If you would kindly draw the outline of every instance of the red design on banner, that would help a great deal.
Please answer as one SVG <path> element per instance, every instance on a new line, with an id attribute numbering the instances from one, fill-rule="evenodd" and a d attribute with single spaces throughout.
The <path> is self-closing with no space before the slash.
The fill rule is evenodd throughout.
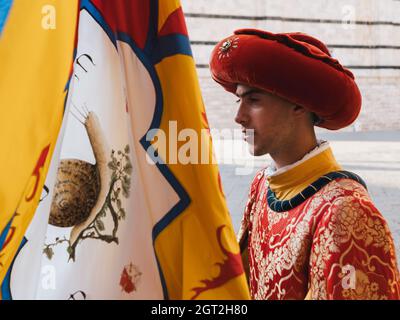
<path id="1" fill-rule="evenodd" d="M 187 36 L 188 34 L 184 18 L 183 12 L 181 7 L 177 9 L 172 13 L 170 15 L 165 22 L 161 29 L 159 33 L 159 36 L 163 36 L 171 34 L 181 34 Z"/>
<path id="2" fill-rule="evenodd" d="M 48 153 L 49 153 L 50 145 L 48 145 L 42 150 L 41 155 L 40 155 L 34 170 L 33 171 L 32 176 L 36 178 L 36 179 L 33 191 L 32 191 L 31 195 L 26 197 L 26 201 L 31 201 L 34 197 L 37 191 L 40 179 L 40 174 L 41 176 L 40 169 L 44 167 Z"/>
<path id="3" fill-rule="evenodd" d="M 92 2 L 101 13 L 107 23 L 114 32 L 123 32 L 128 34 L 135 42 L 139 48 L 143 49 L 146 43 L 149 25 L 150 9 L 150 1 L 136 0 L 115 0 L 111 1 L 97 0 L 92 0 Z M 132 19 L 132 13 L 136 13 L 134 19 Z"/>
<path id="4" fill-rule="evenodd" d="M 125 292 L 130 293 L 134 291 L 136 289 L 134 284 L 125 267 L 122 273 L 120 281 L 120 285 Z"/>
<path id="5" fill-rule="evenodd" d="M 138 267 L 131 263 L 129 265 L 125 266 L 122 272 L 120 280 L 120 285 L 123 291 L 129 294 L 130 293 L 137 290 L 137 286 L 139 281 L 142 274 L 139 270 Z"/>
<path id="6" fill-rule="evenodd" d="M 217 228 L 217 238 L 219 246 L 226 257 L 221 264 L 221 262 L 216 263 L 220 268 L 218 276 L 214 278 L 210 279 L 201 280 L 201 282 L 206 285 L 203 287 L 196 287 L 192 289 L 196 294 L 191 298 L 192 300 L 198 297 L 202 292 L 219 287 L 226 283 L 230 280 L 240 275 L 244 272 L 242 264 L 241 255 L 239 251 L 237 254 L 228 251 L 223 247 L 222 240 L 222 231 L 225 225 L 223 225 Z"/>
<path id="7" fill-rule="evenodd" d="M 0 252 L 4 250 L 11 241 L 15 233 L 16 227 L 12 226 L 11 228 L 10 226 L 10 229 L 6 239 L 0 251 Z"/>

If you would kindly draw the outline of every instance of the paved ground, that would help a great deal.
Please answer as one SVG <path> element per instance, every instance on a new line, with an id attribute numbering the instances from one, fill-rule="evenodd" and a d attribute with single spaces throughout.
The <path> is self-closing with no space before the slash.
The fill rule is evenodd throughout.
<path id="1" fill-rule="evenodd" d="M 347 170 L 354 172 L 362 177 L 367 184 L 372 198 L 380 211 L 387 220 L 396 244 L 398 260 L 400 264 L 400 132 L 351 133 L 319 134 L 319 138 L 329 140 L 334 153 L 339 163 Z M 220 161 L 220 169 L 225 192 L 235 229 L 238 232 L 241 217 L 247 198 L 247 194 L 253 177 L 256 172 L 270 161 L 267 157 L 255 159 L 254 167 L 249 175 L 237 175 L 237 169 L 242 168 L 246 157 L 248 161 L 251 157 L 235 151 L 233 164 L 226 160 Z"/>

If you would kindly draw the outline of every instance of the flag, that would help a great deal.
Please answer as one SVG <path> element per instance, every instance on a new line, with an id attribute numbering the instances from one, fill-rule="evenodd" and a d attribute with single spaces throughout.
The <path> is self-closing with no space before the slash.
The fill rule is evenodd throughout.
<path id="1" fill-rule="evenodd" d="M 24 234 L 33 216 L 39 200 L 63 116 L 65 101 L 72 65 L 78 5 L 76 0 L 67 1 L 59 0 L 37 0 L 33 1 L 15 0 L 3 0 L 0 9 L 0 150 L 0 284 L 6 275 L 18 249 L 24 244 Z"/>
<path id="2" fill-rule="evenodd" d="M 38 249 L 25 250 L 17 257 L 10 285 L 12 298 L 27 298 L 23 283 L 25 266 L 41 257 L 41 266 L 36 272 L 40 277 L 35 298 L 42 299 L 248 299 L 249 294 L 239 250 L 223 193 L 218 167 L 212 160 L 212 143 L 180 1 L 172 0 L 81 0 L 80 7 L 78 42 L 73 74 L 66 112 L 65 127 L 54 185 L 50 195 L 41 204 L 43 211 L 39 213 L 26 236 L 27 242 L 33 243 L 45 224 L 49 221 L 44 244 Z"/>

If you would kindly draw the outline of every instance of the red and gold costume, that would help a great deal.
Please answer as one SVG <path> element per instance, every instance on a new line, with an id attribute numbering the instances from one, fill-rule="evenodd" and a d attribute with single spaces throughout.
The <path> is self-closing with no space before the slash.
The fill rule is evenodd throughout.
<path id="1" fill-rule="evenodd" d="M 242 249 L 248 254 L 250 288 L 253 299 L 343 299 L 400 299 L 400 283 L 393 241 L 387 224 L 373 203 L 365 187 L 359 182 L 344 176 L 330 181 L 319 189 L 317 181 L 322 177 L 329 177 L 330 172 L 341 169 L 335 160 L 327 143 L 323 143 L 319 148 L 308 155 L 300 162 L 271 174 L 266 170 L 261 170 L 254 179 L 239 234 Z M 319 190 L 292 209 L 274 211 L 267 202 L 268 190 L 275 192 L 275 196 L 281 200 L 291 199 L 312 184 Z"/>
<path id="2" fill-rule="evenodd" d="M 400 282 L 393 241 L 385 220 L 374 205 L 362 180 L 357 175 L 342 170 L 336 162 L 328 143 L 320 143 L 316 149 L 304 156 L 302 160 L 275 171 L 268 168 L 259 172 L 253 182 L 239 234 L 240 242 L 249 277 L 251 295 L 255 299 L 400 299 Z M 307 110 L 318 117 L 317 126 L 334 130 L 348 126 L 357 118 L 361 107 L 361 95 L 352 73 L 332 57 L 327 47 L 318 39 L 302 33 L 275 33 L 252 29 L 241 29 L 219 42 L 211 55 L 210 68 L 213 79 L 231 93 L 235 93 L 240 83 L 273 94 Z"/>

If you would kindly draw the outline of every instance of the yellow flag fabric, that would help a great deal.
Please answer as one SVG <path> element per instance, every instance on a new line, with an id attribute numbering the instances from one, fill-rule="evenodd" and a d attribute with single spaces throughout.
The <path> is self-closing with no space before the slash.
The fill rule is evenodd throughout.
<path id="1" fill-rule="evenodd" d="M 155 239 L 155 249 L 164 275 L 169 298 L 174 299 L 249 299 L 248 288 L 241 261 L 239 248 L 234 233 L 221 184 L 218 165 L 200 159 L 204 151 L 212 149 L 212 143 L 205 110 L 201 95 L 193 57 L 184 50 L 183 39 L 176 38 L 169 43 L 165 41 L 166 50 L 178 42 L 181 50 L 176 50 L 177 54 L 168 56 L 155 65 L 163 96 L 163 111 L 160 128 L 163 132 L 167 132 L 167 140 L 174 139 L 170 124 L 171 121 L 176 121 L 178 134 L 187 128 L 193 129 L 197 137 L 203 138 L 198 144 L 198 164 L 185 165 L 178 161 L 175 165 L 171 160 L 174 156 L 170 148 L 163 154 L 159 151 L 159 156 L 166 160 L 171 171 L 187 194 L 190 202 L 183 212 L 164 228 Z M 158 25 L 159 33 L 168 35 L 167 29 L 172 33 L 185 33 L 184 21 L 181 17 L 180 1 L 159 1 L 159 14 Z M 190 136 L 185 139 L 178 139 L 177 148 L 178 159 Z"/>
<path id="2" fill-rule="evenodd" d="M 209 299 L 248 299 L 247 284 L 243 272 L 235 273 L 235 268 L 241 269 L 240 255 L 221 185 L 218 166 L 214 164 L 183 165 L 179 163 L 169 165 L 173 173 L 186 191 L 191 200 L 184 213 L 180 215 L 161 232 L 155 243 L 156 250 L 158 254 L 168 288 L 170 298 L 190 299 L 194 298 Z M 200 138 L 208 128 L 207 121 L 195 70 L 193 58 L 182 55 L 177 55 L 166 59 L 156 66 L 164 96 L 164 112 L 160 128 L 170 135 L 174 135 L 168 127 L 170 121 L 177 121 L 177 133 L 186 128 L 193 128 Z M 211 138 L 202 136 L 205 142 L 211 149 Z M 162 158 L 171 160 L 171 154 L 159 154 Z M 199 144 L 198 154 L 208 148 Z M 185 142 L 180 141 L 177 146 L 178 151 L 184 146 Z M 192 92 L 183 98 L 179 98 L 182 92 Z M 177 275 L 181 275 L 181 279 L 177 279 Z M 188 111 L 187 106 L 192 107 Z"/>
<path id="3" fill-rule="evenodd" d="M 62 121 L 67 90 L 73 59 L 78 7 L 78 0 L 37 0 L 33 1 L 19 0 L 9 0 L 6 7 L 2 9 L 0 29 L 0 178 L 0 284 L 6 275 L 35 211 L 40 197 L 53 150 Z"/>
<path id="4" fill-rule="evenodd" d="M 68 225 L 53 220 L 55 212 L 51 211 L 44 246 L 38 249 L 33 246 L 40 241 L 30 241 L 38 234 L 30 230 L 25 234 L 30 250 L 22 250 L 15 261 L 12 281 L 6 281 L 3 298 L 26 297 L 27 283 L 21 280 L 23 268 L 40 259 L 57 272 L 54 290 L 39 287 L 35 290 L 38 299 L 66 299 L 74 292 L 83 292 L 88 299 L 250 299 L 238 243 L 235 236 L 222 188 L 218 167 L 213 161 L 210 132 L 180 0 L 81 0 L 75 69 L 67 104 L 68 113 L 74 116 L 66 118 L 66 129 L 61 146 L 60 167 L 65 165 L 76 175 L 76 180 L 92 186 L 87 178 L 79 179 L 79 171 L 68 165 L 78 162 L 85 168 L 96 166 L 100 171 L 98 195 L 81 222 L 69 219 Z M 38 70 L 39 75 L 30 73 L 24 84 L 19 78 L 19 88 L 40 86 L 40 90 L 32 90 L 35 95 L 20 102 L 21 108 L 0 110 L 2 113 L 19 110 L 7 123 L 8 132 L 1 135 L 0 140 L 8 151 L 1 162 L 8 165 L 1 173 L 7 177 L 4 181 L 14 181 L 13 190 L 2 184 L 0 191 L 2 231 L 16 212 L 8 236 L 13 231 L 17 236 L 15 242 L 4 241 L 15 253 L 37 202 L 62 116 L 65 93 L 58 89 L 68 77 L 60 71 L 69 69 L 71 46 L 58 51 L 59 46 L 66 46 L 74 33 L 60 35 L 52 42 L 45 42 L 51 49 L 42 49 L 42 55 L 54 50 L 46 60 L 29 58 L 29 70 Z M 18 7 L 14 6 L 2 34 L 12 45 L 11 29 Z M 73 1 L 59 1 L 67 7 L 62 10 L 70 13 L 69 28 L 63 30 L 74 30 L 74 9 L 68 5 Z M 6 85 L 16 92 L 16 84 L 0 81 L 2 105 Z M 9 122 L 18 123 L 18 144 Z M 1 60 L 11 59 L 2 42 Z M 53 192 L 62 195 L 58 175 Z M 18 164 L 13 153 L 22 150 Z M 163 133 L 169 147 L 162 148 Z M 75 203 L 62 203 L 75 211 Z M 11 249 L 7 257 L 7 267 L 12 260 Z M 40 203 L 41 206 L 52 199 L 50 196 Z M 52 204 L 59 205 L 53 196 Z M 4 104 L 16 103 L 8 99 Z M 12 171 L 18 171 L 18 177 Z"/>

